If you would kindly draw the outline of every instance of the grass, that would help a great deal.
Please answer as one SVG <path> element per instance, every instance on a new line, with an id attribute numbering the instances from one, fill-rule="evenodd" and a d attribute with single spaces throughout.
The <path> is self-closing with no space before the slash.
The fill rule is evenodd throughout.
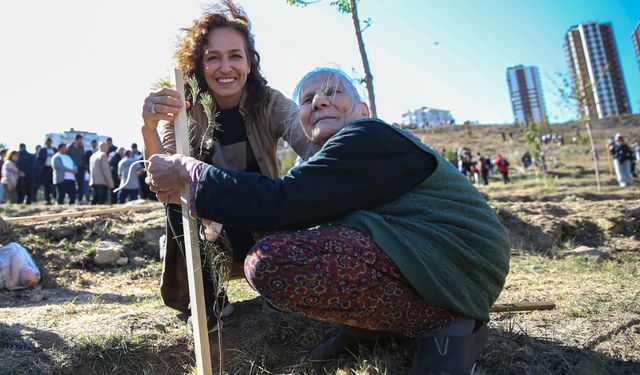
<path id="1" fill-rule="evenodd" d="M 127 234 L 122 240 L 121 242 L 125 247 L 130 248 L 138 245 L 140 241 L 142 241 L 144 234 L 143 232 L 137 230 L 133 230 Z"/>
<path id="2" fill-rule="evenodd" d="M 117 333 L 111 333 L 105 336 L 97 335 L 82 335 L 76 339 L 76 351 L 80 357 L 80 362 L 88 366 L 93 373 L 116 374 L 135 374 L 140 373 L 138 370 L 138 356 L 143 351 L 142 340 L 138 337 L 134 335 L 128 335 Z"/>
<path id="3" fill-rule="evenodd" d="M 21 346 L 22 342 L 20 334 L 14 331 L 9 329 L 2 325 L 0 325 L 0 347 L 6 348 L 11 347 Z"/>

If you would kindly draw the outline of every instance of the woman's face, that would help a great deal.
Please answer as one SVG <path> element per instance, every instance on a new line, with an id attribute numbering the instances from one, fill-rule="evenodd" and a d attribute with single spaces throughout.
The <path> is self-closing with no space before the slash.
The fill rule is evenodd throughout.
<path id="1" fill-rule="evenodd" d="M 202 61 L 203 73 L 206 82 L 218 106 L 222 109 L 232 108 L 238 105 L 240 100 L 241 94 L 250 71 L 250 64 L 248 60 L 244 38 L 239 32 L 231 28 L 218 28 L 209 32 Z"/>
<path id="2" fill-rule="evenodd" d="M 368 107 L 363 103 L 354 106 L 353 98 L 345 90 L 344 82 L 331 73 L 319 73 L 308 79 L 301 87 L 299 97 L 300 107 L 299 118 L 304 133 L 311 142 L 317 145 L 323 145 L 331 136 L 335 134 L 350 122 L 369 116 Z"/>
<path id="3" fill-rule="evenodd" d="M 12 161 L 17 162 L 19 159 L 20 155 L 18 153 L 14 153 L 10 158 Z"/>

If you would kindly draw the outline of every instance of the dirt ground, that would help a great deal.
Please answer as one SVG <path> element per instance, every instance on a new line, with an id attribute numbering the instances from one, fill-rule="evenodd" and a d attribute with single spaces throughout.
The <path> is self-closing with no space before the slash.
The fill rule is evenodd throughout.
<path id="1" fill-rule="evenodd" d="M 589 157 L 583 155 L 584 144 L 548 148 L 552 174 L 546 181 L 532 173 L 520 174 L 513 165 L 513 185 L 504 185 L 493 175 L 489 186 L 480 188 L 509 232 L 512 245 L 511 271 L 498 303 L 533 301 L 555 301 L 555 310 L 492 314 L 489 342 L 479 359 L 475 374 L 640 374 L 640 181 L 632 188 L 620 189 L 607 171 L 606 159 L 602 160 L 602 193 L 596 193 Z M 160 266 L 158 239 L 164 231 L 163 208 L 158 204 L 145 211 L 13 225 L 10 233 L 0 236 L 0 243 L 19 242 L 32 254 L 44 277 L 37 289 L 11 292 L 0 290 L 0 374 L 194 374 L 193 343 L 184 317 L 163 305 L 159 297 Z M 312 364 L 305 357 L 314 345 L 337 330 L 335 326 L 287 314 L 264 312 L 260 298 L 244 281 L 232 281 L 229 292 L 236 309 L 224 324 L 225 371 L 229 374 L 405 374 L 410 364 L 415 344 L 410 340 L 398 340 L 326 363 Z M 91 261 L 98 240 L 112 240 L 123 244 L 130 261 L 126 266 L 99 268 Z M 458 146 L 450 141 L 463 142 L 496 136 L 496 130 L 473 130 L 475 134 L 444 132 L 425 134 L 435 149 Z M 88 209 L 84 207 L 16 206 L 0 206 L 0 216 L 7 217 Z M 503 144 L 486 142 L 487 149 L 503 149 L 515 155 L 526 147 L 517 140 Z M 213 362 L 217 362 L 217 340 L 211 336 Z M 603 125 L 602 134 L 616 130 Z"/>

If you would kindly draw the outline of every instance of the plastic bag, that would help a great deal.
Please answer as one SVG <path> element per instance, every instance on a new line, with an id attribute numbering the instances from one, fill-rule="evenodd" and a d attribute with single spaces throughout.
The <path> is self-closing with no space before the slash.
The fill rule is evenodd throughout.
<path id="1" fill-rule="evenodd" d="M 17 243 L 13 242 L 0 248 L 0 289 L 5 288 L 11 291 L 33 287 L 40 281 L 40 272 L 27 250 Z"/>

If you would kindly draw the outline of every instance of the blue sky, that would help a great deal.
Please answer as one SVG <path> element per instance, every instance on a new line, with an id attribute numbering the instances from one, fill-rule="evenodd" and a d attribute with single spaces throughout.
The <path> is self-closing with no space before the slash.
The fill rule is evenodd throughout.
<path id="1" fill-rule="evenodd" d="M 488 0 L 484 1 L 440 0 L 362 0 L 359 7 L 361 18 L 372 17 L 373 25 L 363 33 L 374 77 L 379 116 L 386 121 L 399 121 L 404 111 L 424 105 L 451 110 L 457 121 L 477 120 L 483 123 L 512 123 L 512 115 L 505 76 L 507 67 L 519 64 L 539 66 L 548 113 L 551 121 L 564 121 L 574 117 L 574 111 L 558 105 L 557 90 L 552 81 L 558 73 L 568 72 L 563 50 L 563 37 L 570 26 L 587 21 L 612 22 L 633 112 L 640 111 L 640 73 L 630 36 L 640 17 L 640 1 L 623 0 L 596 1 L 552 0 L 528 1 Z M 29 2 L 3 2 L 0 6 L 0 42 L 5 52 L 0 60 L 4 86 L 0 95 L 4 116 L 0 133 L 0 142 L 15 148 L 22 141 L 30 148 L 43 141 L 44 134 L 75 128 L 112 136 L 118 146 L 140 141 L 141 107 L 153 81 L 169 74 L 178 31 L 201 14 L 202 1 L 139 0 L 135 1 L 114 0 L 107 2 L 71 0 L 49 1 L 38 0 Z M 289 7 L 284 0 L 236 0 L 251 17 L 263 70 L 271 86 L 289 95 L 301 75 L 318 66 L 337 66 L 349 72 L 354 68 L 363 73 L 350 17 L 339 14 L 329 6 L 329 0 L 303 8 Z"/>

